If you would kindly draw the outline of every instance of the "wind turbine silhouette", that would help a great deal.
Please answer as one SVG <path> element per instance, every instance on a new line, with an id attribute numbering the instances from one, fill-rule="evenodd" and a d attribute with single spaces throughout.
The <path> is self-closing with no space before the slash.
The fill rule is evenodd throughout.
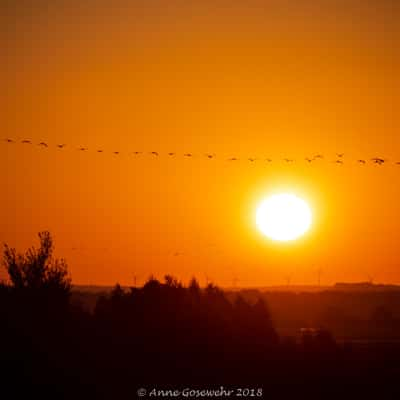
<path id="1" fill-rule="evenodd" d="M 211 281 L 209 277 L 206 273 L 204 273 L 205 277 L 206 287 L 211 283 Z"/>
<path id="2" fill-rule="evenodd" d="M 318 268 L 317 273 L 318 281 L 318 285 L 320 288 L 321 284 L 321 276 L 323 272 L 322 268 Z"/>

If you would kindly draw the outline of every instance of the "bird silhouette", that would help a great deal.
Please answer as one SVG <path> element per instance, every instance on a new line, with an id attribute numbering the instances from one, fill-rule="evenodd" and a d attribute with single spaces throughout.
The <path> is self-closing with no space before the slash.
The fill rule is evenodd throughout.
<path id="1" fill-rule="evenodd" d="M 375 157 L 370 159 L 373 163 L 378 165 L 382 165 L 388 162 L 388 160 L 379 157 Z M 313 158 L 307 157 L 303 159 L 309 164 L 318 159 L 324 159 L 324 156 L 321 154 L 317 154 L 312 157 Z M 331 162 L 340 165 L 344 164 L 343 160 L 345 153 L 336 153 L 337 159 Z M 217 156 L 213 153 L 206 153 L 203 155 L 209 159 L 213 159 Z M 368 159 L 357 159 L 356 162 L 363 165 L 367 164 Z M 47 149 L 50 146 L 45 142 L 41 142 L 37 145 Z M 20 140 L 20 143 L 27 144 L 32 144 L 32 141 L 28 139 Z M 292 163 L 296 161 L 290 158 L 283 158 L 283 161 L 287 163 Z M 16 141 L 10 138 L 3 139 L 8 143 L 15 143 Z M 65 144 L 56 144 L 57 148 L 62 149 L 68 145 Z M 195 155 L 192 153 L 184 153 L 183 156 L 189 158 Z M 257 158 L 250 157 L 246 159 L 250 162 L 255 162 Z M 239 158 L 235 157 L 232 157 L 227 160 L 230 161 L 239 161 Z M 155 151 L 148 153 L 152 155 L 158 157 L 159 153 Z M 85 147 L 79 147 L 78 150 L 81 151 L 86 151 L 89 149 Z M 143 151 L 136 151 L 132 153 L 135 155 L 143 154 Z M 178 153 L 173 152 L 169 152 L 168 155 L 172 157 Z M 269 163 L 273 161 L 271 158 L 266 158 L 265 161 Z M 113 154 L 117 155 L 122 154 L 118 151 L 114 151 Z M 103 149 L 98 149 L 97 152 L 99 153 L 103 153 Z M 392 163 L 396 165 L 400 165 L 400 161 Z"/>
<path id="2" fill-rule="evenodd" d="M 381 158 L 376 157 L 371 159 L 373 162 L 374 163 L 380 165 L 384 164 L 386 160 L 385 160 Z"/>

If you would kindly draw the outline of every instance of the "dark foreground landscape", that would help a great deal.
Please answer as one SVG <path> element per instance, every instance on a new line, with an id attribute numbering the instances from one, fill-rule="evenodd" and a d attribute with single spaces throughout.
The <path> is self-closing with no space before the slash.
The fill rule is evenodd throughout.
<path id="1" fill-rule="evenodd" d="M 52 258 L 52 240 L 47 232 L 40 234 L 41 246 L 22 255 L 5 246 L 3 262 L 10 280 L 0 285 L 0 305 L 1 385 L 4 398 L 20 398 L 28 392 L 29 398 L 50 398 L 57 399 L 138 398 L 138 388 L 146 388 L 148 398 L 152 389 L 219 388 L 248 388 L 248 391 L 236 392 L 229 397 L 295 398 L 386 399 L 399 398 L 400 354 L 400 291 L 395 288 L 378 288 L 372 285 L 350 287 L 346 285 L 311 293 L 284 291 L 222 290 L 211 284 L 202 289 L 194 278 L 187 286 L 168 275 L 163 282 L 150 278 L 142 287 L 122 288 L 117 285 L 110 291 L 98 292 L 72 288 L 65 262 Z"/>

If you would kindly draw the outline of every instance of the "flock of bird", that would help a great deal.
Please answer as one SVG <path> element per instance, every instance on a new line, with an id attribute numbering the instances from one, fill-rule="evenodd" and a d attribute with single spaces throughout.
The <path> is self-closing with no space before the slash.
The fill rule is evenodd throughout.
<path id="1" fill-rule="evenodd" d="M 7 138 L 4 141 L 10 144 L 20 143 L 28 145 L 36 145 L 43 148 L 48 148 L 51 146 L 45 142 L 34 143 L 31 139 L 18 140 Z M 370 159 L 359 159 L 355 161 L 359 164 L 364 165 L 370 163 L 381 165 L 390 163 L 390 160 L 379 157 L 375 157 Z M 269 158 L 255 158 L 251 157 L 245 158 L 231 157 L 226 159 L 226 161 L 234 162 L 242 160 L 249 162 L 263 161 L 269 163 L 273 162 L 273 159 Z M 336 158 L 330 162 L 339 165 L 345 164 L 345 153 L 336 153 Z M 309 164 L 326 158 L 321 154 L 317 154 L 311 157 L 307 157 L 303 160 Z M 147 154 L 156 157 L 163 155 L 156 151 L 147 152 L 139 151 L 135 151 L 129 154 L 137 156 Z M 215 153 L 206 153 L 200 156 L 210 159 L 218 158 Z M 300 160 L 288 158 L 284 158 L 280 160 L 289 164 Z M 165 154 L 169 157 L 178 157 L 181 153 L 169 152 Z M 86 147 L 76 147 L 76 150 L 83 152 L 90 150 Z M 183 157 L 191 158 L 196 156 L 192 153 L 183 153 Z M 68 146 L 64 143 L 55 145 L 59 149 L 63 149 Z M 104 149 L 96 149 L 96 153 L 104 153 Z M 112 154 L 117 155 L 123 154 L 119 151 L 113 151 Z M 400 165 L 400 161 L 395 161 L 393 164 Z"/>

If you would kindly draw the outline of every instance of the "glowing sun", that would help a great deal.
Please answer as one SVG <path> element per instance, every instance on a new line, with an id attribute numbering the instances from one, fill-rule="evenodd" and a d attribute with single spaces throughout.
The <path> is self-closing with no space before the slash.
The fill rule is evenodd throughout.
<path id="1" fill-rule="evenodd" d="M 261 202 L 257 208 L 256 217 L 256 223 L 261 232 L 271 239 L 278 241 L 290 241 L 298 238 L 307 232 L 311 226 L 312 218 L 311 210 L 308 204 L 300 198 L 292 194 L 283 193 L 270 196 Z"/>

